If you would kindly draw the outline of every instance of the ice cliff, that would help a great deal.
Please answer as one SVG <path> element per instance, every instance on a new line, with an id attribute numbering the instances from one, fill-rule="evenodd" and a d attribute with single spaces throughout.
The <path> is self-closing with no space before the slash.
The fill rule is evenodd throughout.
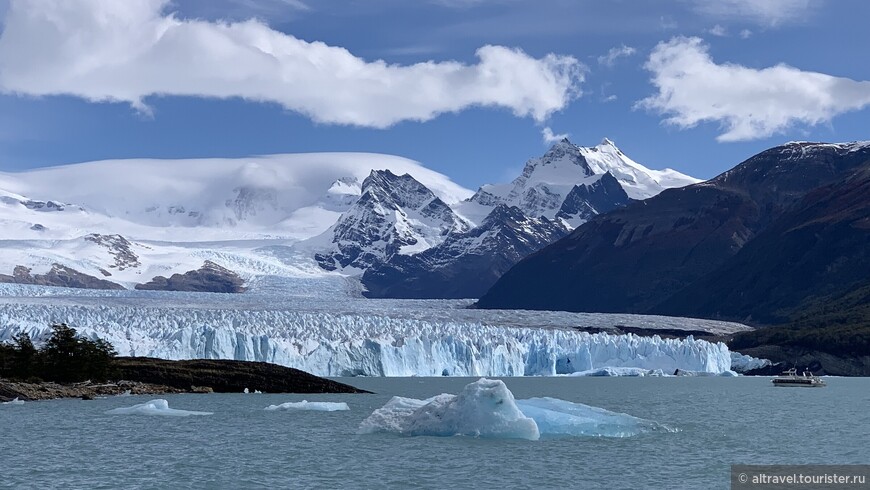
<path id="1" fill-rule="evenodd" d="M 659 370 L 667 374 L 680 370 L 714 373 L 728 372 L 733 361 L 726 345 L 689 338 L 683 340 L 627 335 L 592 334 L 564 328 L 503 327 L 446 320 L 440 321 L 353 314 L 275 310 L 250 310 L 128 306 L 59 304 L 0 304 L 0 341 L 8 341 L 19 331 L 27 331 L 37 341 L 48 337 L 50 323 L 64 321 L 91 338 L 102 338 L 112 343 L 121 356 L 148 356 L 169 359 L 207 358 L 264 361 L 300 369 L 323 376 L 519 376 L 568 374 L 607 367 Z"/>

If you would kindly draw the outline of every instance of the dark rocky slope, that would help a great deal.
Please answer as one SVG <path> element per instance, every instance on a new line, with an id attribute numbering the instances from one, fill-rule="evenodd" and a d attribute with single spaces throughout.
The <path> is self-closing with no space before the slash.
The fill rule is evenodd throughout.
<path id="1" fill-rule="evenodd" d="M 813 190 L 753 239 L 735 255 L 709 274 L 688 286 L 653 309 L 654 313 L 727 318 L 765 324 L 780 324 L 795 320 L 816 308 L 813 304 L 820 298 L 827 298 L 827 303 L 839 300 L 843 295 L 870 285 L 870 162 L 851 176 L 835 184 Z"/>
<path id="2" fill-rule="evenodd" d="M 174 291 L 230 293 L 240 293 L 245 291 L 244 282 L 235 272 L 220 266 L 210 261 L 206 261 L 201 268 L 181 274 L 174 274 L 170 277 L 157 276 L 147 283 L 135 285 L 136 290 L 151 290 Z"/>
<path id="3" fill-rule="evenodd" d="M 117 378 L 147 383 L 160 384 L 180 389 L 189 389 L 193 386 L 198 387 L 208 387 L 217 392 L 242 392 L 245 388 L 270 393 L 363 393 L 367 392 L 345 384 L 319 377 L 300 370 L 263 362 L 203 359 L 173 361 L 153 358 L 133 357 L 119 357 L 114 359 L 113 366 Z"/>
<path id="4" fill-rule="evenodd" d="M 8 283 L 75 288 L 120 290 L 125 288 L 119 284 L 85 274 L 66 266 L 55 263 L 49 271 L 44 274 L 32 274 L 30 268 L 22 266 L 15 266 L 12 275 L 0 274 L 0 283 Z"/>
<path id="5" fill-rule="evenodd" d="M 464 232 L 452 233 L 440 244 L 416 255 L 395 255 L 389 262 L 367 269 L 361 279 L 367 290 L 364 294 L 369 297 L 414 298 L 475 298 L 481 295 L 506 271 L 524 257 L 565 235 L 568 230 L 559 223 L 542 218 L 534 219 L 526 217 L 518 207 L 499 204 L 485 219 L 481 225 Z"/>

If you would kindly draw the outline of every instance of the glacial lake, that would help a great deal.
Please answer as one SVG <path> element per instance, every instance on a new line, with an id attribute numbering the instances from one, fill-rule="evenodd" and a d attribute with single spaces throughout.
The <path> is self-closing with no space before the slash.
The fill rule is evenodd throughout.
<path id="1" fill-rule="evenodd" d="M 827 389 L 773 388 L 769 378 L 598 378 L 532 377 L 503 379 L 517 399 L 547 396 L 626 413 L 663 424 L 677 431 L 647 433 L 625 438 L 585 437 L 543 438 L 537 441 L 454 437 L 412 437 L 389 434 L 358 434 L 359 423 L 396 395 L 421 399 L 442 393 L 458 393 L 473 378 L 353 378 L 340 380 L 377 393 L 372 395 L 307 395 L 231 394 L 112 397 L 93 401 L 59 400 L 0 406 L 0 487 L 51 488 L 554 488 L 728 488 L 730 464 L 867 464 L 870 460 L 870 378 L 827 378 Z M 105 414 L 108 410 L 142 403 L 155 398 L 166 398 L 171 408 L 213 412 L 210 416 L 174 417 Z M 264 411 L 265 406 L 300 400 L 346 402 L 350 411 Z"/>

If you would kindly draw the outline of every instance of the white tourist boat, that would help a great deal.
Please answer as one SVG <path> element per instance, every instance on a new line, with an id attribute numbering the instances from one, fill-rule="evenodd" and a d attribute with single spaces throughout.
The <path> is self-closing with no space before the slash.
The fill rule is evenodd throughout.
<path id="1" fill-rule="evenodd" d="M 772 380 L 774 386 L 791 387 L 789 386 L 800 387 L 825 387 L 826 385 L 825 381 L 818 376 L 813 375 L 813 372 L 805 371 L 799 375 L 794 367 Z"/>

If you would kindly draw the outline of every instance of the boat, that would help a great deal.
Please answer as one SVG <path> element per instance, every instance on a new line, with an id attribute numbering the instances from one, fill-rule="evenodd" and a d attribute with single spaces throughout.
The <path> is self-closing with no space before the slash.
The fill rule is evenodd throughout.
<path id="1" fill-rule="evenodd" d="M 818 376 L 814 376 L 812 372 L 806 371 L 799 375 L 796 369 L 792 368 L 772 380 L 773 386 L 791 387 L 789 386 L 800 387 L 825 387 L 827 383 Z"/>

